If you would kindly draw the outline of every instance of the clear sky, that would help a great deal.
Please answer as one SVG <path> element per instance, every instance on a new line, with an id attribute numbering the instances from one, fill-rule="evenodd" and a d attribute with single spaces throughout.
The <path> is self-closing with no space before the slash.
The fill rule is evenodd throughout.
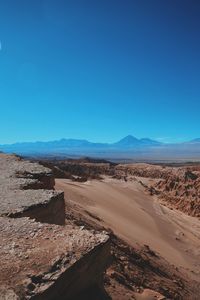
<path id="1" fill-rule="evenodd" d="M 82 138 L 94 141 L 112 142 L 130 134 L 140 137 L 148 137 L 165 141 L 180 141 L 200 137 L 200 0 L 188 0 L 79 0 L 0 0 L 0 140 L 0 144 L 20 141 L 51 140 L 63 138 Z"/>

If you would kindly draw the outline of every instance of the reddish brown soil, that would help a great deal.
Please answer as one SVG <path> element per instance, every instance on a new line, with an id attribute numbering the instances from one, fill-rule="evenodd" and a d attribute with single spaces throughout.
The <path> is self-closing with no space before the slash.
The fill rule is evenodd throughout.
<path id="1" fill-rule="evenodd" d="M 108 294 L 113 300 L 140 299 L 139 297 L 144 291 L 145 295 L 142 299 L 199 299 L 195 296 L 199 294 L 200 288 L 198 283 L 190 279 L 176 267 L 171 265 L 157 253 L 150 249 L 148 245 L 143 245 L 135 244 L 134 247 L 125 242 L 110 231 L 111 238 L 112 258 L 111 264 L 105 275 L 104 285 Z M 95 215 L 84 211 L 82 206 L 67 201 L 67 205 L 66 216 L 68 221 L 85 227 L 89 229 L 104 229 L 108 231 L 108 227 L 103 227 L 101 219 Z M 149 293 L 153 293 L 154 290 L 154 298 L 149 298 Z M 147 289 L 151 290 L 151 292 L 145 291 Z M 160 294 L 156 294 L 157 291 Z"/>

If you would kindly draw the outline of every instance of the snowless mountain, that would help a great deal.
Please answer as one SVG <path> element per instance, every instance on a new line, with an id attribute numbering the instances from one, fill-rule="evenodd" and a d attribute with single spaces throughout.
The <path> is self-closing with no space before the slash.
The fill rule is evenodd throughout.
<path id="1" fill-rule="evenodd" d="M 112 158 L 120 158 L 147 159 L 159 160 L 166 159 L 176 159 L 192 160 L 190 159 L 200 160 L 200 138 L 194 139 L 194 140 L 182 143 L 167 144 L 156 141 L 149 138 L 143 138 L 139 139 L 131 135 L 129 135 L 114 143 L 94 143 L 86 140 L 78 139 L 62 139 L 54 141 L 42 142 L 29 142 L 1 145 L 0 146 L 0 151 L 8 153 L 15 153 L 21 155 L 46 156 L 44 155 L 65 156 L 69 155 L 82 156 L 86 155 L 91 157 Z"/>

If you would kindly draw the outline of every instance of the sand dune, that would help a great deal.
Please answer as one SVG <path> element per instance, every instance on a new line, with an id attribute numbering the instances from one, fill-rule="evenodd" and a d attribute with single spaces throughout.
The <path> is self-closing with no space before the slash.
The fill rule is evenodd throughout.
<path id="1" fill-rule="evenodd" d="M 66 200 L 82 206 L 86 210 L 92 214 L 98 216 L 102 221 L 105 226 L 111 228 L 117 235 L 125 240 L 131 245 L 135 246 L 136 243 L 148 245 L 153 250 L 166 259 L 166 260 L 180 269 L 185 269 L 192 279 L 199 279 L 200 261 L 200 222 L 197 218 L 190 217 L 178 211 L 169 209 L 159 204 L 156 198 L 151 196 L 146 193 L 141 185 L 137 182 L 125 182 L 106 178 L 102 181 L 91 181 L 84 183 L 75 183 L 65 179 L 56 179 L 56 188 L 65 191 L 65 196 Z"/>

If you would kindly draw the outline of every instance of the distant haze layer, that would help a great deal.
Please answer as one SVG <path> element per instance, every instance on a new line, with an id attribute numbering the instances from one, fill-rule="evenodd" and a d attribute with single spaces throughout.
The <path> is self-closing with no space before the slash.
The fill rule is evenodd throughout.
<path id="1" fill-rule="evenodd" d="M 0 151 L 8 153 L 15 153 L 20 155 L 33 156 L 37 157 L 42 156 L 56 156 L 60 157 L 87 156 L 111 159 L 122 159 L 145 160 L 175 160 L 173 161 L 182 160 L 200 160 L 200 139 L 198 138 L 194 140 L 182 143 L 166 144 L 147 138 L 139 139 L 131 135 L 129 135 L 124 138 L 114 143 L 94 143 L 86 140 L 70 139 L 63 139 L 55 141 L 43 142 L 35 142 L 17 143 L 8 145 L 0 145 Z"/>

